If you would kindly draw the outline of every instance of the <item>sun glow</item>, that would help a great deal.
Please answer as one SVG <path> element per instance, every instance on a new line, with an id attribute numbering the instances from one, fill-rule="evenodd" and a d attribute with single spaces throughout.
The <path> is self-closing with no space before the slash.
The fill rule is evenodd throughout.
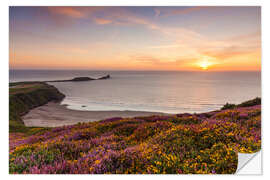
<path id="1" fill-rule="evenodd" d="M 199 61 L 197 65 L 203 70 L 208 70 L 209 68 L 212 64 L 212 63 L 207 60 L 204 60 L 200 62 Z"/>

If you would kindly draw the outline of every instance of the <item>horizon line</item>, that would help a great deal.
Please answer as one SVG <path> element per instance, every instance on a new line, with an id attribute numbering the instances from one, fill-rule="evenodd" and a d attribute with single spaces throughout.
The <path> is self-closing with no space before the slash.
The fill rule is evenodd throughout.
<path id="1" fill-rule="evenodd" d="M 175 72 L 261 72 L 261 70 L 153 70 L 151 69 L 147 70 L 142 70 L 124 69 L 118 69 L 120 70 L 112 69 L 38 69 L 22 68 L 16 69 L 9 68 L 9 72 L 11 70 L 23 70 L 28 71 L 26 70 L 47 71 L 136 71 L 140 72 L 147 71 L 151 71 L 156 72 L 154 71 Z"/>

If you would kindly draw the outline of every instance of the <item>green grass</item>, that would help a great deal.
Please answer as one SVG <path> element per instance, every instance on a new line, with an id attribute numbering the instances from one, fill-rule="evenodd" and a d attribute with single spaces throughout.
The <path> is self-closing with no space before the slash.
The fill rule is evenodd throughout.
<path id="1" fill-rule="evenodd" d="M 247 107 L 256 105 L 260 105 L 261 103 L 261 98 L 257 97 L 251 100 L 246 101 L 240 104 L 235 105 L 237 104 L 226 103 L 221 109 L 221 110 L 232 109 L 239 107 Z"/>
<path id="2" fill-rule="evenodd" d="M 9 88 L 9 92 L 10 94 L 25 93 L 30 92 L 40 88 L 44 88 L 45 86 L 42 84 L 34 84 L 30 86 L 16 88 L 16 86 L 14 87 L 15 86 L 11 86 L 10 90 Z"/>

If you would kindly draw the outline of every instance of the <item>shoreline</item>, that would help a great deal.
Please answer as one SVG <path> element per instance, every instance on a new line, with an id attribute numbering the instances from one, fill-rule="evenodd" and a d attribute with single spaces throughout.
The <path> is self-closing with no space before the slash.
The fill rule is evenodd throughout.
<path id="1" fill-rule="evenodd" d="M 25 127 L 58 127 L 66 125 L 72 125 L 76 124 L 80 122 L 91 122 L 104 120 L 110 118 L 118 117 L 127 118 L 131 118 L 143 116 L 160 115 L 172 115 L 178 113 L 170 113 L 151 111 L 122 110 L 79 110 L 68 108 L 67 104 L 61 104 L 66 96 L 60 92 L 55 86 L 47 83 L 44 83 L 48 86 L 53 87 L 53 90 L 60 94 L 60 101 L 55 101 L 52 99 L 47 99 L 47 102 L 39 105 L 35 107 L 29 108 L 29 111 L 24 112 L 27 114 L 21 113 L 21 120 Z M 27 83 L 23 82 L 19 82 L 14 88 L 12 85 L 10 89 L 23 89 L 27 84 L 31 89 L 38 82 L 29 82 Z"/>
<path id="2" fill-rule="evenodd" d="M 12 92 L 9 93 L 14 95 L 16 99 L 12 101 L 16 106 L 17 101 L 23 101 L 25 108 L 22 112 L 17 112 L 16 108 L 14 109 L 15 113 L 12 114 L 19 114 L 19 117 L 13 118 L 15 123 L 19 123 L 20 127 L 15 124 L 12 129 L 22 128 L 22 131 L 27 131 L 26 127 L 58 127 L 68 125 L 72 125 L 76 124 L 80 122 L 91 122 L 104 120 L 110 118 L 117 117 L 130 118 L 143 116 L 160 115 L 167 115 L 167 113 L 159 112 L 128 110 L 96 110 L 92 111 L 86 110 L 81 110 L 71 109 L 67 107 L 68 106 L 60 103 L 65 99 L 65 95 L 58 90 L 55 86 L 44 82 L 19 82 L 17 83 L 13 83 L 10 87 L 10 91 L 12 88 Z M 21 99 L 19 94 L 21 93 L 24 95 L 27 101 L 25 99 Z M 42 101 L 36 97 L 46 96 L 43 101 Z M 46 91 L 39 91 L 44 85 L 46 89 L 47 87 Z M 49 96 L 47 97 L 46 93 L 53 94 L 53 97 Z M 30 104 L 26 102 L 35 102 Z M 29 99 L 30 97 L 35 99 Z"/>
<path id="3" fill-rule="evenodd" d="M 115 117 L 121 117 L 125 118 L 130 117 L 147 116 L 156 115 L 166 115 L 166 113 L 158 112 L 136 111 L 128 111 L 130 110 L 124 111 L 89 111 L 77 110 L 69 109 L 66 105 L 62 105 L 59 103 L 54 102 L 50 102 L 46 104 L 35 108 L 31 110 L 26 114 L 21 117 L 26 127 L 55 127 L 67 125 L 71 125 L 76 124 L 80 122 L 93 122 Z"/>

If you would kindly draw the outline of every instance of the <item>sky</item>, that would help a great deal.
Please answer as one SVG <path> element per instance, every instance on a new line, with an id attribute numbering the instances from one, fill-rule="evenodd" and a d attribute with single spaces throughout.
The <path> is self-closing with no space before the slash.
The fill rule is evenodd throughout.
<path id="1" fill-rule="evenodd" d="M 261 7 L 224 7 L 206 6 L 190 7 L 186 6 L 182 7 L 75 7 L 68 6 L 64 7 L 45 7 L 10 7 L 9 12 L 9 63 L 11 69 L 72 69 L 95 70 L 138 70 L 197 71 L 261 71 Z"/>

